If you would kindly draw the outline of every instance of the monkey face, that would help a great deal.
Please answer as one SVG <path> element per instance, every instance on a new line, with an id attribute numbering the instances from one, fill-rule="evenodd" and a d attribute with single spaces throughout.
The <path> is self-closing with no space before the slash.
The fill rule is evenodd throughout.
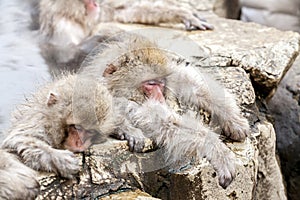
<path id="1" fill-rule="evenodd" d="M 96 139 L 101 135 L 98 131 L 93 129 L 89 130 L 84 129 L 82 126 L 72 124 L 67 127 L 66 134 L 66 138 L 63 144 L 64 148 L 65 148 L 73 152 L 82 152 L 86 150 L 94 143 L 95 143 L 94 139 Z"/>

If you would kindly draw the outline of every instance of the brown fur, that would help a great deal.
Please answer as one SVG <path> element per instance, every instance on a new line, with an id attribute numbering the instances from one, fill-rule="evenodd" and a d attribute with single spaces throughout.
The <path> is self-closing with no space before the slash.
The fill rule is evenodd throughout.
<path id="1" fill-rule="evenodd" d="M 217 134 L 198 121 L 187 112 L 183 112 L 182 116 L 178 115 L 173 109 L 173 105 L 179 102 L 181 108 L 194 108 L 198 110 L 201 108 L 211 113 L 213 121 L 218 123 L 223 130 L 225 135 L 234 140 L 240 141 L 244 141 L 249 129 L 248 121 L 242 115 L 239 108 L 234 100 L 234 96 L 206 75 L 202 74 L 192 66 L 188 66 L 183 62 L 178 62 L 177 58 L 162 50 L 149 42 L 144 38 L 133 38 L 122 42 L 110 43 L 106 49 L 100 48 L 98 52 L 93 52 L 92 56 L 87 60 L 82 73 L 101 75 L 105 72 L 105 78 L 109 89 L 115 99 L 116 105 L 120 112 L 122 120 L 126 119 L 122 127 L 120 127 L 116 137 L 123 139 L 127 139 L 131 149 L 141 150 L 144 146 L 138 147 L 134 146 L 141 144 L 140 140 L 145 140 L 142 132 L 148 137 L 152 138 L 157 144 L 165 149 L 166 160 L 175 163 L 194 155 L 198 158 L 206 157 L 212 164 L 219 174 L 219 181 L 221 186 L 227 187 L 233 179 L 235 175 L 235 158 L 233 153 L 220 140 Z M 140 89 L 143 82 L 151 80 L 159 80 L 165 78 L 165 85 L 164 96 L 166 102 L 161 103 L 148 98 Z M 106 69 L 114 66 L 113 70 Z"/>
<path id="2" fill-rule="evenodd" d="M 115 21 L 125 23 L 137 23 L 157 25 L 161 23 L 184 23 L 186 30 L 190 30 L 199 29 L 203 30 L 212 29 L 211 25 L 202 20 L 195 14 L 197 11 L 185 8 L 177 4 L 173 1 L 151 0 L 138 1 L 132 0 L 123 1 L 109 0 L 101 1 L 99 13 L 99 17 L 95 17 L 91 18 L 88 14 L 84 0 L 41 0 L 40 5 L 40 13 L 39 17 L 40 27 L 40 32 L 43 37 L 41 44 L 42 54 L 46 61 L 50 67 L 50 72 L 55 75 L 59 75 L 62 71 L 67 70 L 77 71 L 84 57 L 100 42 L 109 38 L 113 35 L 122 31 L 117 28 L 110 26 L 106 28 L 98 24 L 102 22 Z"/>
<path id="3" fill-rule="evenodd" d="M 31 97 L 26 99 L 25 103 L 20 105 L 14 113 L 11 127 L 8 131 L 7 135 L 3 142 L 1 147 L 6 150 L 19 156 L 21 161 L 29 167 L 36 170 L 42 171 L 53 172 L 67 178 L 72 178 L 80 169 L 79 162 L 71 150 L 65 142 L 70 137 L 67 132 L 69 126 L 76 125 L 81 127 L 85 130 L 90 130 L 99 133 L 98 135 L 93 135 L 92 142 L 103 142 L 114 128 L 114 123 L 112 107 L 112 100 L 110 94 L 101 82 L 97 83 L 93 80 L 89 78 L 76 75 L 67 75 L 58 80 L 43 87 L 39 90 Z M 3 169 L 11 171 L 11 176 L 18 176 L 18 170 L 23 170 L 25 177 L 32 178 L 32 172 L 24 167 L 21 169 Z M 20 183 L 16 182 L 6 182 L 8 188 L 10 184 L 26 184 L 20 179 Z M 8 178 L 5 175 L 0 173 L 2 179 Z M 83 149 L 89 148 L 84 143 Z"/>
<path id="4" fill-rule="evenodd" d="M 39 191 L 39 185 L 36 179 L 36 172 L 30 168 L 21 163 L 16 156 L 3 150 L 0 150 L 0 199 L 6 200 L 29 199 L 34 199 Z"/>

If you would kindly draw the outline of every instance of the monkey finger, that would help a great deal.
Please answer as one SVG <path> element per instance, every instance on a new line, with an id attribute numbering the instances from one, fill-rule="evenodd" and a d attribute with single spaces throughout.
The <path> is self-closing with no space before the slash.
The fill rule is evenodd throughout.
<path id="1" fill-rule="evenodd" d="M 212 30 L 214 29 L 213 25 L 212 25 L 209 23 L 205 21 L 203 21 L 197 18 L 197 20 L 193 20 L 192 23 L 193 26 L 197 27 L 201 30 Z"/>
<path id="2" fill-rule="evenodd" d="M 125 137 L 125 133 L 121 132 L 117 130 L 109 136 L 111 136 L 111 137 L 121 140 L 126 140 Z"/>
<path id="3" fill-rule="evenodd" d="M 204 18 L 200 16 L 196 13 L 193 13 L 193 17 L 194 16 L 200 20 L 201 21 L 206 22 L 208 21 Z"/>
<path id="4" fill-rule="evenodd" d="M 137 152 L 140 153 L 144 152 L 145 143 L 144 139 L 135 139 L 135 142 L 133 152 Z"/>
<path id="5" fill-rule="evenodd" d="M 144 138 L 137 138 L 132 136 L 126 135 L 126 139 L 128 142 L 129 150 L 132 152 L 136 152 L 140 153 L 143 152 L 143 151 L 145 144 Z"/>
<path id="6" fill-rule="evenodd" d="M 135 148 L 135 139 L 133 137 L 129 137 L 127 138 L 129 149 L 131 152 L 134 152 Z"/>
<path id="7" fill-rule="evenodd" d="M 185 29 L 188 31 L 199 30 L 207 30 L 208 28 L 202 24 L 202 22 L 198 20 L 184 20 Z"/>
<path id="8" fill-rule="evenodd" d="M 189 20 L 184 20 L 183 22 L 185 26 L 185 30 L 190 31 L 194 30 L 195 29 L 191 29 L 191 21 Z"/>

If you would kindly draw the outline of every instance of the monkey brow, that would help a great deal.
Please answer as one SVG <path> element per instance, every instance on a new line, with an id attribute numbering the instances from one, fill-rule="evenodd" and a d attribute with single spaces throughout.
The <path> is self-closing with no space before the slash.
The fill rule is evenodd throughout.
<path id="1" fill-rule="evenodd" d="M 100 130 L 98 131 L 94 129 L 89 130 L 85 131 L 89 134 L 94 135 L 102 135 L 103 134 Z"/>
<path id="2" fill-rule="evenodd" d="M 144 81 L 144 83 L 147 82 L 150 84 L 155 84 L 160 83 L 161 84 L 165 84 L 166 80 L 165 78 L 154 78 L 156 79 L 152 79 Z"/>
<path id="3" fill-rule="evenodd" d="M 83 130 L 83 127 L 79 125 L 75 124 L 72 124 L 68 125 L 68 127 L 72 127 L 77 130 L 79 131 Z"/>

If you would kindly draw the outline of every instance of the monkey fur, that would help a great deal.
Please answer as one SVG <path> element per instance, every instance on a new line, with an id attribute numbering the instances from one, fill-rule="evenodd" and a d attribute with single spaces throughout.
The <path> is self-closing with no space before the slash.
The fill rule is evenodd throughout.
<path id="1" fill-rule="evenodd" d="M 194 107 L 198 111 L 202 108 L 211 114 L 211 123 L 219 125 L 226 136 L 236 141 L 244 141 L 250 129 L 247 119 L 243 117 L 233 95 L 208 76 L 199 72 L 192 66 L 186 66 L 185 62 L 180 62 L 167 52 L 162 50 L 144 38 L 137 37 L 120 42 L 110 43 L 103 49 L 95 50 L 92 54 L 84 63 L 82 73 L 104 75 L 107 86 L 113 97 L 116 105 L 119 109 L 123 123 L 116 134 L 118 138 L 127 140 L 131 150 L 139 151 L 143 148 L 143 140 L 148 137 L 153 139 L 156 144 L 164 149 L 167 162 L 177 162 L 184 158 L 194 156 L 201 158 L 205 157 L 210 161 L 214 168 L 218 172 L 220 185 L 225 188 L 229 185 L 235 176 L 235 156 L 225 144 L 221 142 L 218 135 L 199 120 L 187 113 L 180 115 L 174 111 L 174 102 L 179 102 L 180 106 L 187 108 Z"/>
<path id="2" fill-rule="evenodd" d="M 0 150 L 0 161 L 1 159 L 0 166 L 0 199 L 6 200 L 23 199 L 34 199 L 39 191 L 39 184 L 36 179 L 37 174 L 34 170 L 21 163 L 17 156 L 10 153 L 4 150 Z"/>
<path id="3" fill-rule="evenodd" d="M 30 197 L 35 193 L 37 185 L 34 173 L 30 168 L 39 171 L 53 172 L 65 178 L 73 178 L 76 173 L 80 171 L 79 161 L 73 152 L 83 152 L 94 143 L 99 143 L 103 142 L 114 128 L 114 123 L 112 107 L 112 98 L 108 91 L 103 85 L 101 81 L 97 82 L 88 78 L 77 75 L 66 75 L 59 80 L 49 84 L 39 90 L 31 97 L 26 99 L 25 103 L 20 105 L 13 114 L 12 124 L 1 146 L 2 150 L 0 158 L 7 159 L 5 166 L 0 162 L 0 177 L 2 182 L 0 182 L 0 194 L 3 196 L 13 193 L 10 199 L 18 199 L 21 192 Z M 9 153 L 17 155 L 20 161 L 13 155 L 9 155 Z M 11 185 L 18 185 L 19 188 L 15 188 Z M 27 186 L 33 190 L 25 190 Z"/>
<path id="4" fill-rule="evenodd" d="M 41 0 L 39 6 L 39 23 L 41 39 L 41 52 L 46 61 L 49 66 L 50 73 L 54 75 L 58 75 L 65 70 L 76 72 L 81 63 L 89 52 L 99 43 L 107 39 L 112 35 L 116 34 L 123 31 L 109 24 L 109 27 L 101 25 L 104 22 L 138 23 L 145 24 L 158 25 L 161 23 L 183 23 L 186 30 L 208 30 L 214 27 L 197 16 L 197 11 L 185 8 L 173 1 L 163 0 L 145 0 L 141 1 L 131 0 L 122 1 L 112 0 L 105 0 L 99 3 L 95 0 Z"/>

